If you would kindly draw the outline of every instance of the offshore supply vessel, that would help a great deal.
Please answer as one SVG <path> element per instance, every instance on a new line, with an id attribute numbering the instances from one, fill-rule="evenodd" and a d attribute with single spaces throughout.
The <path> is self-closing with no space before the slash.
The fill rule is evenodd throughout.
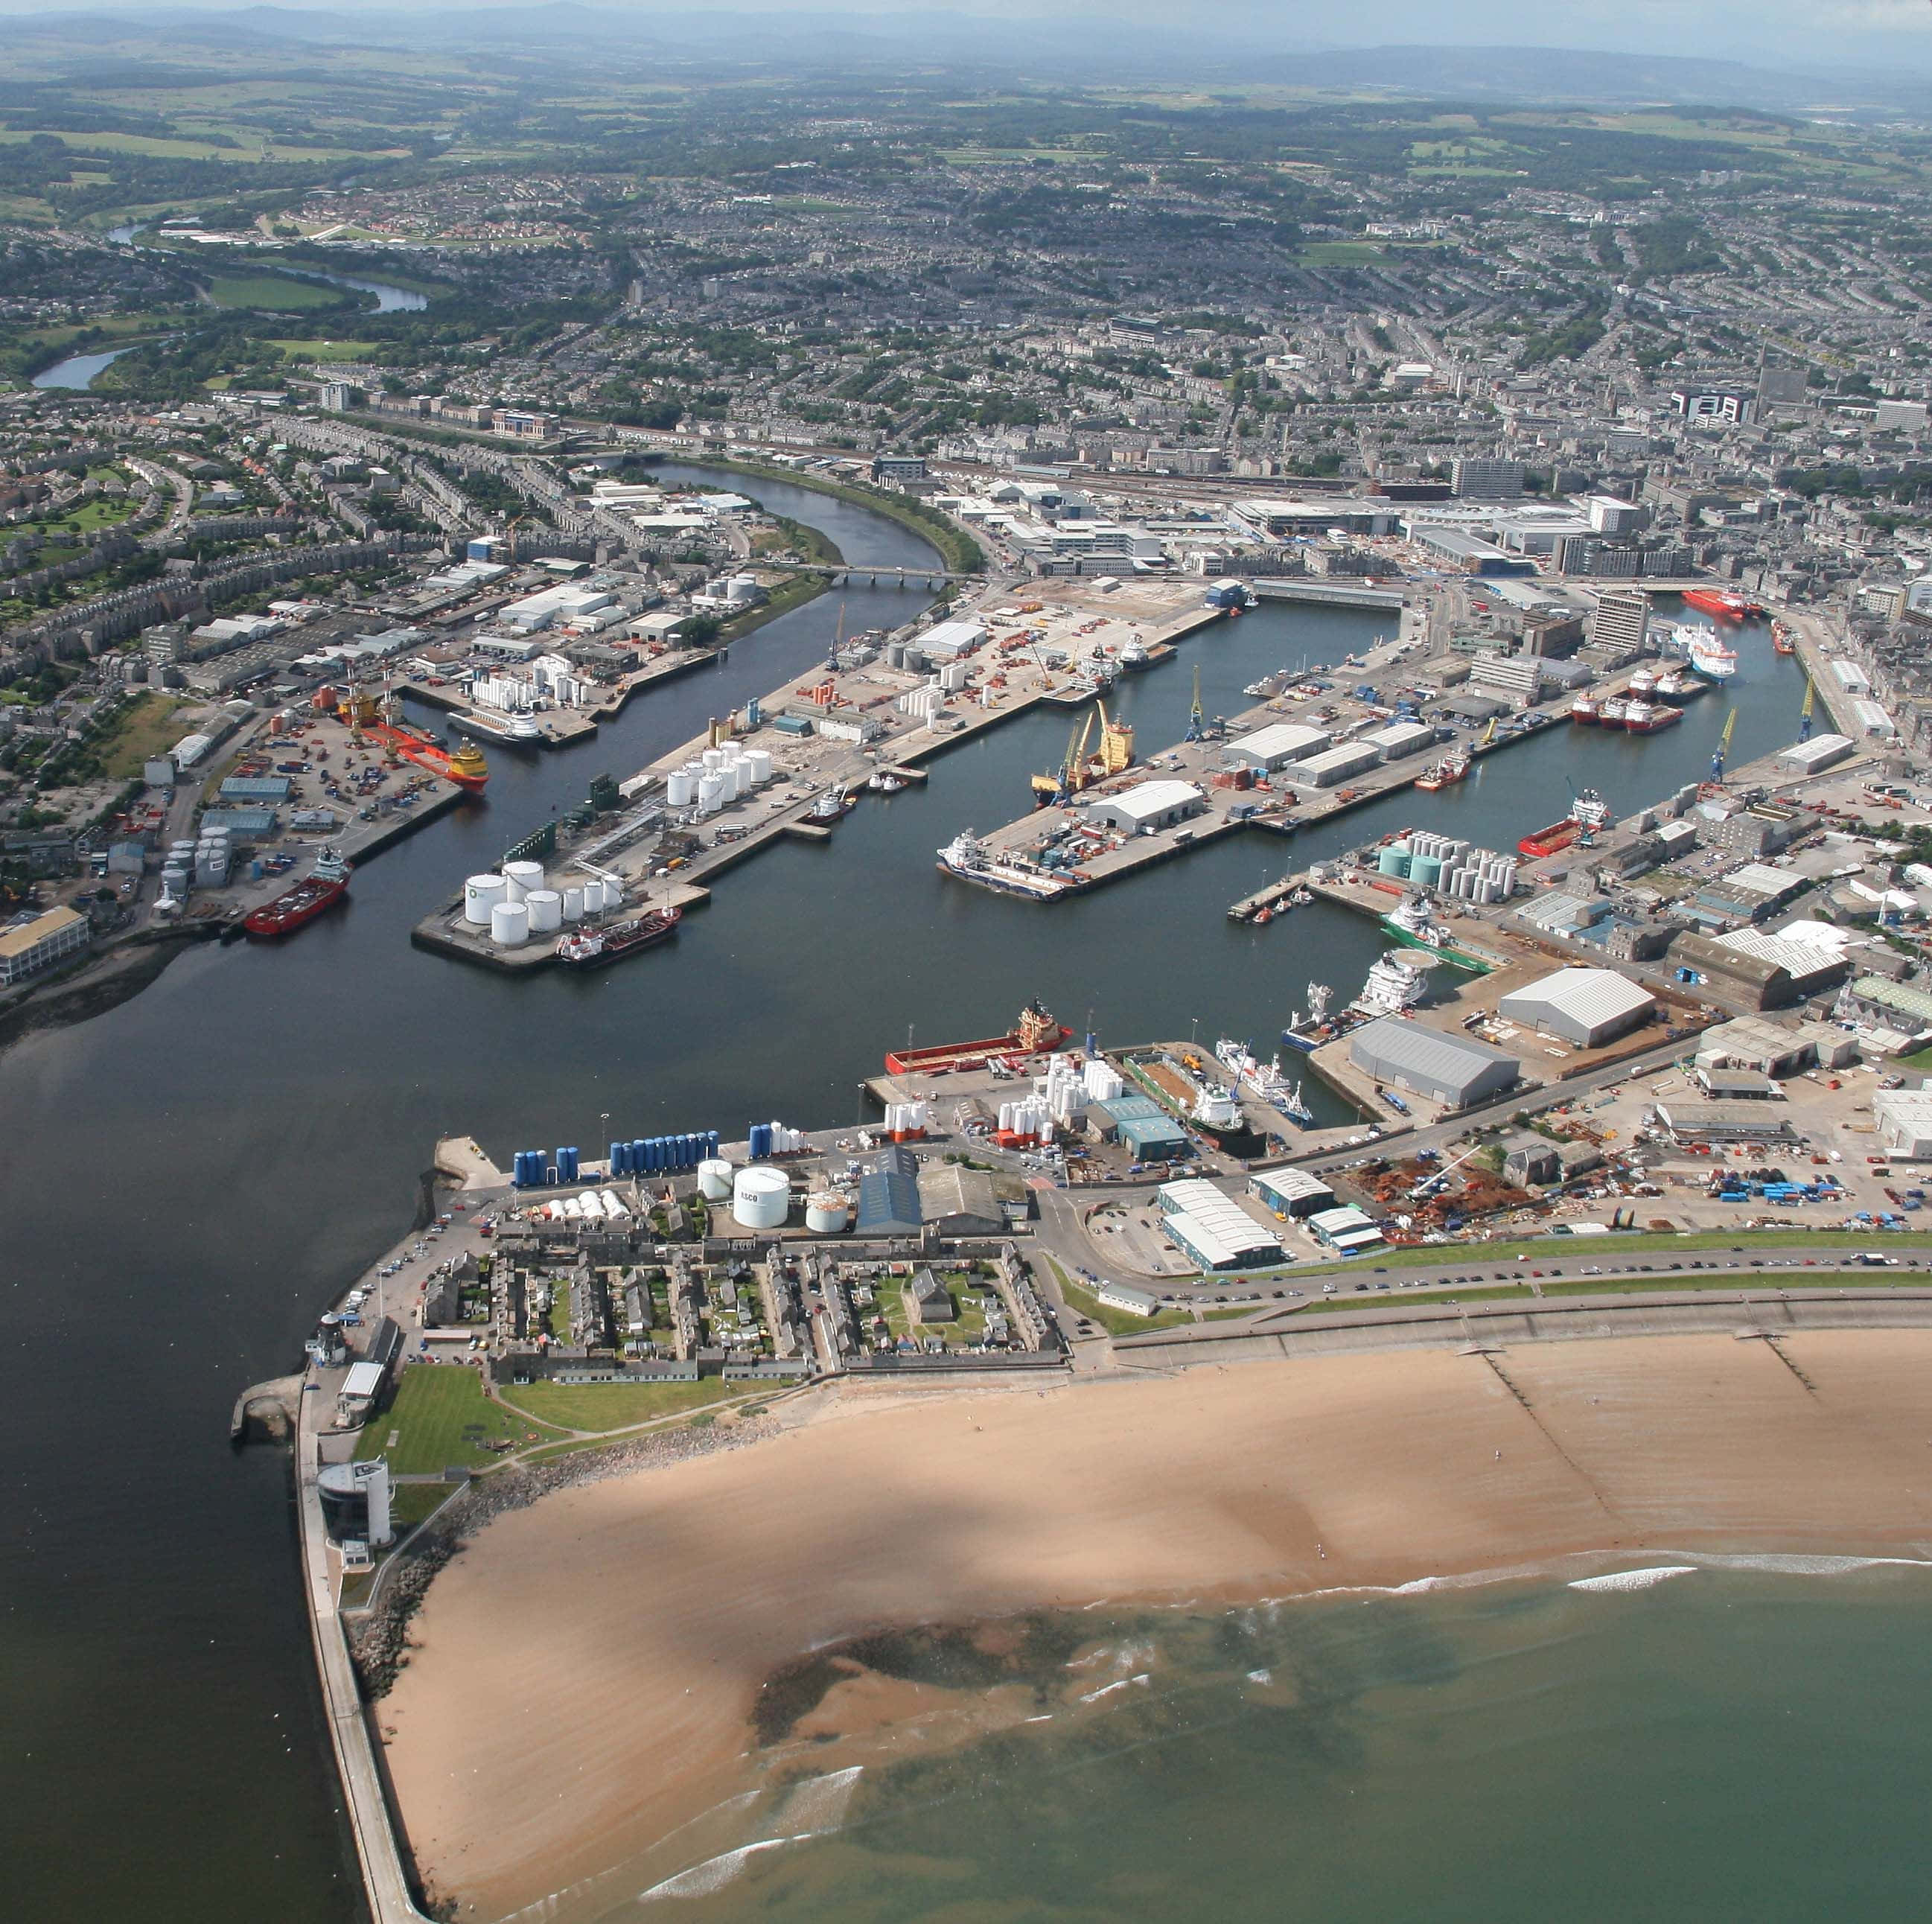
<path id="1" fill-rule="evenodd" d="M 573 931 L 560 939 L 555 952 L 557 960 L 569 966 L 586 969 L 606 965 L 665 940 L 674 932 L 682 917 L 681 908 L 670 907 L 650 911 L 634 919 L 595 929 Z"/>
<path id="2" fill-rule="evenodd" d="M 1000 1037 L 888 1052 L 884 1058 L 884 1069 L 890 1075 L 945 1073 L 984 1067 L 995 1060 L 1058 1052 L 1072 1037 L 1072 1031 L 1055 1019 L 1037 999 L 1022 1009 L 1015 1029 Z"/>
<path id="3" fill-rule="evenodd" d="M 1577 797 L 1569 814 L 1559 821 L 1523 836 L 1518 843 L 1519 853 L 1527 857 L 1537 859 L 1553 854 L 1577 842 L 1588 848 L 1610 818 L 1610 807 L 1594 789 L 1586 789 Z"/>
<path id="4" fill-rule="evenodd" d="M 1765 611 L 1761 605 L 1732 590 L 1695 587 L 1684 590 L 1682 597 L 1684 603 L 1718 619 L 1740 621 L 1762 616 Z"/>
<path id="5" fill-rule="evenodd" d="M 367 740 L 379 743 L 395 755 L 473 794 L 480 792 L 488 780 L 488 765 L 480 749 L 466 741 L 452 751 L 396 719 L 395 697 L 392 690 L 380 697 L 352 687 L 340 703 L 341 711 L 351 727 L 352 742 Z"/>
<path id="6" fill-rule="evenodd" d="M 245 915 L 242 926 L 248 935 L 261 939 L 271 939 L 290 934 L 346 898 L 351 866 L 336 848 L 323 848 L 309 875 L 288 890 Z"/>

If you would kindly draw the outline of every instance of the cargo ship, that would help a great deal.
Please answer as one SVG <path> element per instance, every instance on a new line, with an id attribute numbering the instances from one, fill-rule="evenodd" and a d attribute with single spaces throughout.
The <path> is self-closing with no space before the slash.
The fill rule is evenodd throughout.
<path id="1" fill-rule="evenodd" d="M 1681 598 L 1684 604 L 1719 619 L 1740 621 L 1762 617 L 1766 611 L 1761 605 L 1733 590 L 1702 587 L 1684 590 Z"/>
<path id="2" fill-rule="evenodd" d="M 1738 659 L 1736 652 L 1726 644 L 1714 631 L 1700 631 L 1688 641 L 1690 666 L 1696 674 L 1713 682 L 1728 681 L 1736 674 Z"/>
<path id="3" fill-rule="evenodd" d="M 488 763 L 480 750 L 467 742 L 452 751 L 415 730 L 392 722 L 380 721 L 364 725 L 363 731 L 369 738 L 393 750 L 399 756 L 472 793 L 480 793 L 488 779 Z"/>
<path id="4" fill-rule="evenodd" d="M 1028 868 L 991 854 L 986 844 L 968 828 L 938 852 L 938 867 L 962 880 L 1034 902 L 1049 902 L 1069 893 L 1076 885 L 1074 878 Z"/>
<path id="5" fill-rule="evenodd" d="M 1520 854 L 1532 860 L 1554 854 L 1580 841 L 1587 848 L 1610 820 L 1610 809 L 1595 789 L 1586 789 L 1576 799 L 1569 814 L 1559 821 L 1523 836 L 1517 844 Z"/>
<path id="6" fill-rule="evenodd" d="M 682 916 L 680 908 L 671 907 L 650 911 L 629 920 L 596 929 L 575 930 L 562 938 L 555 951 L 556 960 L 573 968 L 587 969 L 606 965 L 664 941 L 674 932 Z"/>
<path id="7" fill-rule="evenodd" d="M 242 926 L 248 935 L 270 940 L 290 934 L 346 898 L 351 866 L 337 849 L 323 848 L 309 875 L 293 887 L 244 917 Z"/>
<path id="8" fill-rule="evenodd" d="M 984 1067 L 993 1061 L 1057 1052 L 1072 1037 L 1072 1031 L 1056 1019 L 1036 1000 L 1023 1008 L 1014 1031 L 996 1037 L 889 1052 L 884 1057 L 885 1071 L 890 1075 L 948 1073 Z"/>
<path id="9" fill-rule="evenodd" d="M 1429 768 L 1414 783 L 1414 788 L 1426 792 L 1435 792 L 1459 783 L 1467 776 L 1470 765 L 1470 757 L 1460 750 Z"/>

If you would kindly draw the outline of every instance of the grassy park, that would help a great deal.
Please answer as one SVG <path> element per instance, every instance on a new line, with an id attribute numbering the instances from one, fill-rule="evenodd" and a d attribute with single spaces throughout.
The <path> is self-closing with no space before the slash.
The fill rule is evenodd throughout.
<path id="1" fill-rule="evenodd" d="M 486 1397 L 477 1370 L 458 1364 L 416 1364 L 404 1367 L 391 1407 L 372 1418 L 359 1436 L 355 1454 L 358 1460 L 384 1455 L 397 1475 L 432 1474 L 448 1467 L 481 1468 L 508 1452 L 488 1446 L 494 1443 L 520 1446 L 552 1439 L 557 1433 L 537 1419 L 512 1412 Z"/>

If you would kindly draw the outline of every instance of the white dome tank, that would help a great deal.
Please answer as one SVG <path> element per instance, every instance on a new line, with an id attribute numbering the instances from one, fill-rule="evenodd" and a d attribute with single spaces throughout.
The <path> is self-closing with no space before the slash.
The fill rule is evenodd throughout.
<path id="1" fill-rule="evenodd" d="M 528 911 L 530 930 L 532 934 L 553 932 L 560 928 L 563 918 L 563 899 L 558 892 L 549 890 L 534 890 L 526 898 L 524 905 Z"/>
<path id="2" fill-rule="evenodd" d="M 733 1164 L 724 1158 L 711 1158 L 701 1162 L 698 1170 L 700 1192 L 710 1201 L 722 1202 L 733 1194 Z"/>
<path id="3" fill-rule="evenodd" d="M 772 759 L 769 750 L 754 748 L 747 750 L 746 758 L 752 783 L 755 785 L 761 785 L 770 779 L 772 773 Z"/>
<path id="4" fill-rule="evenodd" d="M 490 914 L 490 934 L 492 942 L 500 947 L 509 948 L 523 946 L 528 940 L 530 926 L 530 911 L 524 902 L 500 902 L 492 908 Z"/>
<path id="5" fill-rule="evenodd" d="M 849 1222 L 849 1209 L 844 1198 L 835 1192 L 814 1193 L 807 1199 L 806 1220 L 806 1228 L 814 1234 L 826 1235 L 842 1233 Z"/>
<path id="6" fill-rule="evenodd" d="M 732 1186 L 731 1213 L 738 1224 L 748 1229 L 768 1230 L 782 1228 L 786 1221 L 789 1208 L 790 1182 L 783 1172 L 764 1166 L 751 1166 L 736 1172 Z"/>
<path id="7" fill-rule="evenodd" d="M 567 886 L 562 892 L 562 911 L 564 921 L 568 923 L 582 920 L 585 912 L 585 890 L 582 886 Z"/>
<path id="8" fill-rule="evenodd" d="M 667 804 L 675 808 L 688 807 L 693 800 L 696 790 L 696 779 L 686 770 L 680 768 L 672 772 L 668 778 L 666 794 Z"/>
<path id="9" fill-rule="evenodd" d="M 721 748 L 710 747 L 702 751 L 701 764 L 703 770 L 705 774 L 715 774 L 721 767 L 724 759 L 724 752 Z"/>
<path id="10" fill-rule="evenodd" d="M 724 798 L 724 780 L 721 775 L 710 774 L 703 778 L 699 785 L 698 804 L 700 812 L 708 814 L 714 812 L 720 806 Z"/>
<path id="11" fill-rule="evenodd" d="M 718 770 L 718 778 L 723 785 L 721 800 L 727 804 L 736 800 L 744 790 L 740 765 L 736 761 L 727 761 Z"/>
<path id="12" fill-rule="evenodd" d="M 622 906 L 624 899 L 624 882 L 621 877 L 613 875 L 603 881 L 603 902 L 605 911 L 614 911 Z"/>
<path id="13" fill-rule="evenodd" d="M 506 863 L 502 872 L 507 886 L 506 900 L 512 904 L 521 903 L 530 892 L 543 888 L 545 879 L 542 864 L 530 860 Z"/>
<path id="14" fill-rule="evenodd" d="M 477 928 L 490 926 L 493 908 L 507 899 L 507 885 L 503 875 L 490 873 L 472 875 L 466 880 L 465 891 L 464 922 Z"/>

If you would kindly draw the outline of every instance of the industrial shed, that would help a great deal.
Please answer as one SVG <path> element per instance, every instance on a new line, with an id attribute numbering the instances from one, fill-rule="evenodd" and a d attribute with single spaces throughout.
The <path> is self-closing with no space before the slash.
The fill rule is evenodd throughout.
<path id="1" fill-rule="evenodd" d="M 1759 1101 L 1672 1101 L 1657 1104 L 1658 1118 L 1677 1140 L 1768 1142 L 1794 1138 L 1796 1130 L 1787 1110 L 1778 1103 Z"/>
<path id="2" fill-rule="evenodd" d="M 1170 826 L 1198 812 L 1205 802 L 1202 791 L 1191 783 L 1176 779 L 1156 779 L 1142 782 L 1119 794 L 1084 804 L 1083 812 L 1089 819 L 1132 833 L 1151 832 Z"/>
<path id="3" fill-rule="evenodd" d="M 1336 1199 L 1333 1188 L 1304 1169 L 1289 1166 L 1256 1173 L 1250 1179 L 1250 1193 L 1273 1211 L 1287 1218 L 1300 1218 L 1334 1206 Z"/>
<path id="4" fill-rule="evenodd" d="M 1327 731 L 1301 724 L 1280 723 L 1265 726 L 1227 745 L 1223 758 L 1232 764 L 1271 771 L 1325 748 L 1333 739 Z"/>
<path id="5" fill-rule="evenodd" d="M 922 1169 L 917 1179 L 923 1220 L 940 1234 L 950 1237 L 994 1236 L 1006 1234 L 1010 1227 L 991 1173 L 951 1164 Z"/>
<path id="6" fill-rule="evenodd" d="M 923 1217 L 916 1157 L 910 1151 L 896 1146 L 881 1151 L 861 1177 L 855 1229 L 860 1235 L 917 1235 L 922 1232 Z"/>
<path id="7" fill-rule="evenodd" d="M 1193 1179 L 1163 1184 L 1156 1193 L 1168 1235 L 1184 1253 L 1208 1271 L 1280 1263 L 1285 1254 L 1279 1240 L 1220 1190 L 1204 1180 Z"/>
<path id="8" fill-rule="evenodd" d="M 1650 1021 L 1656 1007 L 1654 998 L 1637 983 L 1610 969 L 1567 967 L 1501 998 L 1497 1007 L 1503 1017 L 1583 1048 L 1596 1048 Z"/>
<path id="9" fill-rule="evenodd" d="M 1872 1109 L 1879 1136 L 1889 1155 L 1906 1160 L 1932 1160 L 1932 1091 L 1899 1089 L 1874 1092 Z"/>
<path id="10" fill-rule="evenodd" d="M 1722 944 L 1708 937 L 1688 932 L 1678 936 L 1668 949 L 1669 960 L 1677 968 L 1688 970 L 1730 1000 L 1759 1011 L 1785 1006 L 1798 999 L 1789 968 L 1783 962 Z"/>
<path id="11" fill-rule="evenodd" d="M 1348 1039 L 1351 1064 L 1376 1080 L 1459 1109 L 1510 1089 L 1521 1079 L 1521 1065 L 1514 1056 L 1462 1035 L 1447 1033 L 1392 1016 L 1382 1018 L 1355 1030 Z"/>

